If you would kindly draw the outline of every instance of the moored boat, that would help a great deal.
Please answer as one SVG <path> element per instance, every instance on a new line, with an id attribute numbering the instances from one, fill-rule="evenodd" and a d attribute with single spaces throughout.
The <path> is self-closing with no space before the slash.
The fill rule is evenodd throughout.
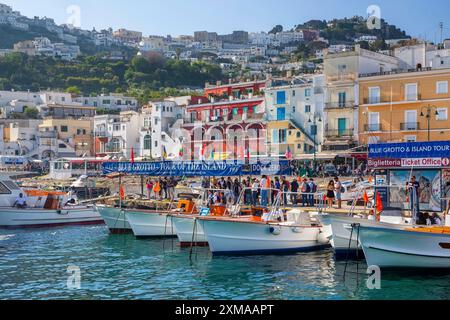
<path id="1" fill-rule="evenodd" d="M 322 249 L 329 245 L 329 241 L 322 236 L 321 226 L 311 220 L 310 214 L 299 209 L 294 209 L 286 213 L 286 220 L 284 213 L 278 209 L 282 193 L 278 191 L 278 195 L 274 206 L 267 208 L 261 208 L 262 214 L 258 217 L 253 214 L 249 217 L 245 218 L 239 217 L 240 207 L 237 207 L 237 215 L 235 211 L 232 218 L 199 217 L 199 221 L 204 231 L 212 253 L 215 255 L 241 255 L 283 253 L 316 250 Z"/>
<path id="2" fill-rule="evenodd" d="M 420 227 L 399 229 L 363 226 L 359 226 L 360 239 L 368 265 L 378 266 L 381 268 L 450 268 L 450 227 Z"/>
<path id="3" fill-rule="evenodd" d="M 47 227 L 70 225 L 97 224 L 103 223 L 102 218 L 94 207 L 89 205 L 81 205 L 77 204 L 77 199 L 71 195 L 61 192 L 54 192 L 39 190 L 25 190 L 20 187 L 7 175 L 2 175 L 0 178 L 0 186 L 3 192 L 0 195 L 0 227 L 5 228 Z"/>
<path id="4" fill-rule="evenodd" d="M 112 234 L 121 234 L 132 233 L 131 226 L 126 218 L 125 213 L 121 208 L 99 204 L 95 206 L 107 226 L 109 230 Z"/>

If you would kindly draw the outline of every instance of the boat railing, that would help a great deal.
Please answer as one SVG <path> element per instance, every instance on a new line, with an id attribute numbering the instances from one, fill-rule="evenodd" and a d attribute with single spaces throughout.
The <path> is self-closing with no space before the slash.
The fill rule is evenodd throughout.
<path id="1" fill-rule="evenodd" d="M 238 216 L 241 211 L 243 201 L 245 204 L 246 196 L 250 196 L 250 206 L 257 206 L 253 201 L 253 192 L 258 191 L 261 197 L 262 191 L 267 191 L 267 208 L 271 208 L 280 194 L 282 190 L 266 187 L 268 188 L 257 187 L 259 188 L 248 187 L 244 187 L 241 191 L 233 206 L 230 211 L 230 216 Z M 274 191 L 277 196 L 272 199 Z M 232 193 L 231 189 L 228 191 Z M 264 204 L 261 206 L 266 206 Z"/>
<path id="2" fill-rule="evenodd" d="M 288 201 L 288 197 L 293 196 L 293 201 L 292 208 L 298 208 L 299 200 L 307 202 L 307 205 L 310 205 L 313 201 L 313 207 L 317 208 L 317 213 L 322 213 L 325 207 L 325 194 L 322 192 L 311 193 L 299 192 L 280 192 L 277 196 L 276 200 L 272 206 L 267 218 L 270 221 L 279 219 L 284 220 L 284 215 L 280 214 L 282 210 L 283 204 L 287 209 L 285 201 L 286 202 Z M 303 197 L 300 199 L 297 197 Z"/>

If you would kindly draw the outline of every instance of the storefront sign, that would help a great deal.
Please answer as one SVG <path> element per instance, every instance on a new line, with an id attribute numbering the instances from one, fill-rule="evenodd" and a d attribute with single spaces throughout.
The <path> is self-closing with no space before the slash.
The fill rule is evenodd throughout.
<path id="1" fill-rule="evenodd" d="M 368 159 L 368 167 L 376 169 L 377 168 L 393 168 L 400 167 L 402 166 L 402 162 L 401 159 Z"/>
<path id="2" fill-rule="evenodd" d="M 419 142 L 387 144 L 379 144 L 369 145 L 369 158 L 374 159 L 390 159 L 425 158 L 448 158 L 450 153 L 450 141 L 440 141 L 436 142 Z"/>

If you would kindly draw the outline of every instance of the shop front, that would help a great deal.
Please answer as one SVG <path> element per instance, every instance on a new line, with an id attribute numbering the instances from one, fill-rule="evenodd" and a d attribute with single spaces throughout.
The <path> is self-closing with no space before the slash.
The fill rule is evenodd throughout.
<path id="1" fill-rule="evenodd" d="M 381 197 L 384 207 L 399 207 L 405 209 L 410 209 L 409 197 L 406 186 L 413 176 L 419 184 L 419 195 L 420 211 L 442 212 L 446 206 L 444 199 L 450 197 L 450 141 L 441 141 L 439 142 L 423 142 L 407 143 L 385 144 L 377 144 L 369 146 L 369 152 L 368 165 L 370 169 L 374 170 L 376 188 Z"/>

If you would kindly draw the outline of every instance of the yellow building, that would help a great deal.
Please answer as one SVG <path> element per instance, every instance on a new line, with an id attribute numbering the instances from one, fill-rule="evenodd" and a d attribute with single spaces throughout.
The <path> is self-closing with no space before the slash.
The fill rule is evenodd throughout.
<path id="1" fill-rule="evenodd" d="M 43 120 L 43 123 L 39 127 L 39 132 L 55 132 L 57 139 L 66 143 L 75 150 L 76 156 L 81 156 L 85 154 L 90 155 L 92 154 L 93 144 L 93 121 L 90 119 L 72 119 L 74 118 L 66 119 L 62 119 L 48 118 Z"/>
<path id="2" fill-rule="evenodd" d="M 306 154 L 313 152 L 313 148 L 311 145 L 310 139 L 299 129 L 288 120 L 282 121 L 269 121 L 267 125 L 267 143 L 270 155 L 273 156 L 281 157 L 285 156 L 289 146 L 290 150 L 294 159 Z"/>
<path id="3" fill-rule="evenodd" d="M 450 122 L 448 116 L 448 110 L 450 103 L 449 83 L 450 79 L 450 69 L 423 69 L 404 72 L 390 72 L 386 74 L 370 74 L 366 76 L 361 76 L 359 80 L 360 86 L 359 131 L 360 145 L 382 142 L 435 141 L 450 140 Z"/>

